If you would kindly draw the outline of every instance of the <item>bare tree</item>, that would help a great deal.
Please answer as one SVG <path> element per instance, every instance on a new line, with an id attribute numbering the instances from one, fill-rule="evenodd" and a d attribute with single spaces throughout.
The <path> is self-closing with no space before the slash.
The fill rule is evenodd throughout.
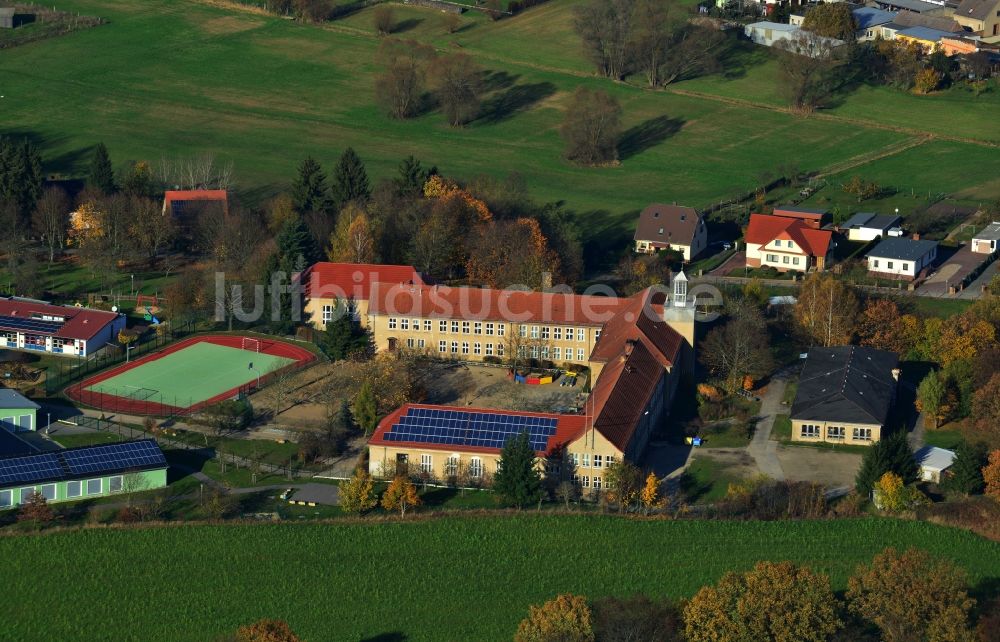
<path id="1" fill-rule="evenodd" d="M 374 26 L 378 35 L 383 36 L 391 34 L 395 26 L 395 16 L 392 7 L 384 4 L 377 5 L 373 12 L 373 18 Z"/>
<path id="2" fill-rule="evenodd" d="M 574 25 L 583 42 L 584 50 L 601 74 L 616 80 L 621 80 L 627 75 L 632 61 L 633 49 L 632 35 L 635 16 L 635 0 L 588 0 L 588 2 L 577 6 L 574 11 Z"/>
<path id="3" fill-rule="evenodd" d="M 614 162 L 617 158 L 617 147 L 621 132 L 621 108 L 617 101 L 605 92 L 580 87 L 576 91 L 566 112 L 561 129 L 561 133 L 566 143 L 566 157 L 575 162 L 586 165 L 594 165 Z"/>
<path id="4" fill-rule="evenodd" d="M 156 168 L 156 175 L 163 184 L 178 189 L 213 189 L 230 190 L 234 186 L 233 165 L 232 161 L 221 165 L 217 163 L 214 154 L 207 153 L 198 156 L 172 159 L 162 158 Z"/>
<path id="5" fill-rule="evenodd" d="M 841 61 L 832 48 L 830 40 L 804 31 L 796 37 L 778 42 L 775 46 L 779 57 L 779 85 L 780 89 L 793 108 L 807 112 L 823 106 L 835 92 L 839 86 Z"/>
<path id="6" fill-rule="evenodd" d="M 463 125 L 475 119 L 479 111 L 482 71 L 469 55 L 458 53 L 437 58 L 432 66 L 436 95 L 448 121 L 453 126 Z"/>
<path id="7" fill-rule="evenodd" d="M 378 55 L 384 69 L 383 73 L 376 78 L 375 85 L 376 98 L 381 107 L 391 116 L 398 119 L 408 118 L 417 112 L 426 89 L 426 65 L 436 55 L 432 47 L 412 41 L 402 41 L 394 39 L 386 39 L 381 46 Z"/>
<path id="8" fill-rule="evenodd" d="M 766 324 L 759 310 L 749 305 L 744 305 L 735 316 L 724 325 L 709 332 L 702 346 L 700 358 L 710 372 L 722 379 L 726 388 L 731 392 L 741 390 L 745 376 L 755 379 L 770 371 L 772 364 L 772 358 L 768 341 Z"/>
<path id="9" fill-rule="evenodd" d="M 64 190 L 57 186 L 50 186 L 45 189 L 35 208 L 32 218 L 32 225 L 35 231 L 39 235 L 49 248 L 49 263 L 53 262 L 56 248 L 63 249 L 69 222 L 70 201 Z"/>

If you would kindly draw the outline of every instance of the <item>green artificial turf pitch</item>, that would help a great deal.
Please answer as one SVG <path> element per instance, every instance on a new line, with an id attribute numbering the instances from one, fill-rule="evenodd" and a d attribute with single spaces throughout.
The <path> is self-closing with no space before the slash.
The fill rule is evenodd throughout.
<path id="1" fill-rule="evenodd" d="M 160 358 L 144 363 L 101 382 L 87 387 L 88 391 L 141 400 L 169 403 L 176 399 L 175 405 L 189 406 L 216 396 L 255 380 L 259 373 L 263 375 L 295 362 L 291 359 L 203 342 L 194 344 Z M 251 362 L 255 370 L 248 369 Z"/>

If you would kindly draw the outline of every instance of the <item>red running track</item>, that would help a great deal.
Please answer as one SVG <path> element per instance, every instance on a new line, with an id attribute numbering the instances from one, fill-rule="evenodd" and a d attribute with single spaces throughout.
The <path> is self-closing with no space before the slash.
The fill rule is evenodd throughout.
<path id="1" fill-rule="evenodd" d="M 217 402 L 232 398 L 242 391 L 248 393 L 257 387 L 256 381 L 237 387 L 188 407 L 182 407 L 151 400 L 136 399 L 92 391 L 86 389 L 129 370 L 159 359 L 195 344 L 205 342 L 227 347 L 242 348 L 244 337 L 260 341 L 260 352 L 274 356 L 295 359 L 294 363 L 264 376 L 260 382 L 262 387 L 275 377 L 289 371 L 301 369 L 316 359 L 316 355 L 305 349 L 281 340 L 237 335 L 200 335 L 185 339 L 138 359 L 112 368 L 71 386 L 64 390 L 67 396 L 78 403 L 105 411 L 134 415 L 169 416 L 190 414 Z"/>

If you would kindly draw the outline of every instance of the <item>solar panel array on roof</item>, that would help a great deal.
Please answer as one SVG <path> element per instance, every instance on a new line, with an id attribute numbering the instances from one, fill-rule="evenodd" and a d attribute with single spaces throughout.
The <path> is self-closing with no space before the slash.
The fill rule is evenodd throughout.
<path id="1" fill-rule="evenodd" d="M 71 474 L 83 474 L 148 467 L 154 465 L 166 465 L 166 460 L 155 442 L 146 440 L 105 445 L 79 450 L 70 450 L 62 453 Z"/>
<path id="2" fill-rule="evenodd" d="M 0 327 L 17 330 L 22 330 L 28 332 L 38 332 L 46 334 L 55 334 L 64 324 L 64 322 L 50 321 L 12 316 L 0 315 Z"/>
<path id="3" fill-rule="evenodd" d="M 412 408 L 395 423 L 384 436 L 387 441 L 412 442 L 474 447 L 503 448 L 507 440 L 527 430 L 532 448 L 537 451 L 546 451 L 549 437 L 556 433 L 557 419 L 553 418 L 497 413 L 491 413 L 423 408 Z"/>
<path id="4" fill-rule="evenodd" d="M 62 477 L 64 472 L 60 460 L 55 453 L 28 456 L 4 459 L 0 459 L 0 484 L 22 483 Z"/>

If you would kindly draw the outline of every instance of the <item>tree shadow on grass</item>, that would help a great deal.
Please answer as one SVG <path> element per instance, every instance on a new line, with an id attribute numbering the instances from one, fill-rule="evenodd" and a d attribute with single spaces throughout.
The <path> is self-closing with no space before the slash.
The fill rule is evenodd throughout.
<path id="1" fill-rule="evenodd" d="M 405 642 L 410 639 L 404 632 L 394 631 L 370 636 L 372 637 L 363 638 L 361 642 Z"/>
<path id="2" fill-rule="evenodd" d="M 624 132 L 618 144 L 618 152 L 620 160 L 625 160 L 643 152 L 661 143 L 679 131 L 685 122 L 680 119 L 673 119 L 664 115 L 647 120 Z"/>
<path id="3" fill-rule="evenodd" d="M 520 112 L 528 109 L 542 100 L 554 94 L 556 90 L 556 86 L 549 82 L 542 82 L 538 83 L 517 85 L 511 87 L 502 93 L 493 96 L 482 105 L 481 114 L 478 120 L 486 124 L 495 124 L 510 118 Z"/>
<path id="4" fill-rule="evenodd" d="M 424 20 L 421 18 L 410 18 L 399 22 L 393 26 L 392 31 L 393 35 L 404 33 L 413 29 L 420 25 Z"/>

